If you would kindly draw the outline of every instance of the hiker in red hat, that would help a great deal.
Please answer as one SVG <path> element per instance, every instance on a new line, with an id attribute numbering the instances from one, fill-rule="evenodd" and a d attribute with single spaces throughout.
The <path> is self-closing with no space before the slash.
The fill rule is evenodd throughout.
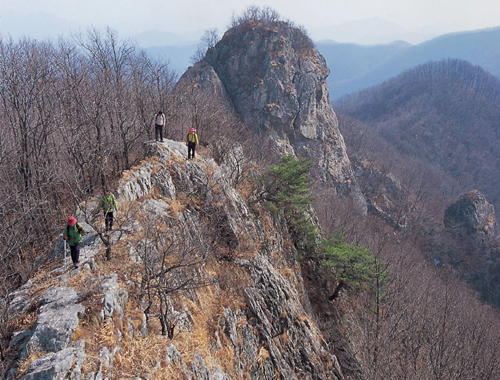
<path id="1" fill-rule="evenodd" d="M 196 145 L 198 145 L 198 139 L 197 134 L 195 128 L 190 128 L 189 132 L 187 135 L 186 140 L 186 144 L 188 148 L 188 159 L 194 158 L 195 157 L 195 153 Z"/>
<path id="2" fill-rule="evenodd" d="M 78 223 L 76 219 L 72 215 L 68 219 L 67 224 L 63 232 L 63 239 L 67 241 L 67 243 L 70 247 L 72 261 L 75 268 L 78 268 L 79 258 L 79 254 L 80 250 L 83 245 L 83 239 L 82 237 L 86 232 L 85 228 Z"/>

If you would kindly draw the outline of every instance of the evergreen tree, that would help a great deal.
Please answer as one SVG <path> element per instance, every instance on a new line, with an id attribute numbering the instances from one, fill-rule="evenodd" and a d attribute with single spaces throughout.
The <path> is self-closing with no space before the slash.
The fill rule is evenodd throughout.
<path id="1" fill-rule="evenodd" d="M 333 269 L 336 277 L 339 283 L 349 286 L 358 291 L 359 291 L 365 286 L 377 293 L 377 298 L 382 297 L 390 278 L 382 264 L 372 253 L 370 249 L 354 244 L 347 244 L 341 231 L 337 230 L 334 235 L 322 242 L 321 246 L 323 253 L 323 259 L 325 264 Z"/>
<path id="2" fill-rule="evenodd" d="M 285 216 L 295 244 L 301 250 L 307 250 L 315 246 L 318 233 L 315 225 L 304 215 L 307 208 L 314 198 L 310 193 L 310 189 L 313 184 L 308 178 L 308 174 L 313 162 L 306 158 L 296 160 L 293 155 L 286 155 L 281 158 L 280 164 L 271 166 L 265 171 L 262 177 L 263 191 L 259 198 L 267 201 L 270 208 L 274 211 L 282 211 Z"/>

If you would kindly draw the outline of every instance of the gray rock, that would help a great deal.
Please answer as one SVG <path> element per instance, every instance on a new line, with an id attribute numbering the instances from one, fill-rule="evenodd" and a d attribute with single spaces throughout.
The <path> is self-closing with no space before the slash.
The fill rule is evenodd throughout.
<path id="1" fill-rule="evenodd" d="M 196 353 L 193 358 L 191 365 L 192 370 L 196 376 L 196 380 L 212 380 L 212 378 L 210 370 L 209 370 L 200 354 L 201 353 Z"/>
<path id="2" fill-rule="evenodd" d="M 218 366 L 215 366 L 212 372 L 212 379 L 215 380 L 231 380 L 231 377 L 223 373 L 222 369 Z"/>
<path id="3" fill-rule="evenodd" d="M 19 345 L 23 346 L 31 336 L 32 334 L 32 329 L 28 329 L 23 331 L 14 333 L 12 339 L 9 344 L 9 347 L 13 347 Z"/>
<path id="4" fill-rule="evenodd" d="M 143 338 L 146 338 L 148 333 L 147 326 L 147 319 L 145 314 L 143 314 L 143 317 L 140 331 Z"/>
<path id="5" fill-rule="evenodd" d="M 32 335 L 26 344 L 25 349 L 21 352 L 20 359 L 25 360 L 29 355 L 31 351 L 59 351 L 65 349 L 72 337 L 78 325 L 79 319 L 83 314 L 85 310 L 84 306 L 77 303 L 78 299 L 75 291 L 71 288 L 61 288 L 53 286 L 45 291 L 39 300 L 40 308 L 38 317 L 33 329 Z"/>
<path id="6" fill-rule="evenodd" d="M 81 340 L 56 353 L 50 353 L 32 362 L 25 376 L 22 377 L 21 380 L 55 380 L 70 379 L 79 380 L 82 378 L 81 373 L 81 368 L 85 358 L 84 345 L 84 341 Z"/>
<path id="7" fill-rule="evenodd" d="M 495 232 L 496 222 L 494 206 L 487 202 L 486 198 L 478 191 L 474 190 L 464 194 L 454 203 L 446 209 L 444 217 L 444 223 L 447 228 L 461 235 L 491 236 L 495 236 Z"/>
<path id="8" fill-rule="evenodd" d="M 129 180 L 121 185 L 117 192 L 118 196 L 122 199 L 128 201 L 134 201 L 150 193 L 153 187 L 156 187 L 160 189 L 163 195 L 173 200 L 176 200 L 176 189 L 174 185 L 169 171 L 164 168 L 159 169 L 151 163 L 147 163 L 141 167 L 138 171 L 131 173 Z M 170 158 L 170 152 L 162 147 L 155 147 L 155 149 L 150 151 L 150 155 L 161 155 L 161 157 L 165 159 L 165 155 Z M 174 142 L 170 142 L 172 145 Z"/>
<path id="9" fill-rule="evenodd" d="M 103 315 L 110 318 L 115 310 L 117 312 L 119 317 L 122 318 L 123 316 L 123 309 L 128 299 L 128 292 L 124 289 L 120 289 L 120 288 L 117 282 L 117 275 L 115 273 L 105 277 L 104 278 L 99 285 L 98 290 L 104 294 L 103 306 Z"/>
<path id="10" fill-rule="evenodd" d="M 183 357 L 182 356 L 177 349 L 173 344 L 169 344 L 171 345 L 166 348 L 166 359 L 167 361 L 176 365 L 180 365 L 183 361 Z"/>
<path id="11" fill-rule="evenodd" d="M 13 292 L 9 295 L 8 313 L 12 316 L 24 313 L 26 313 L 31 305 L 32 300 L 30 296 L 30 288 L 33 283 L 30 279 L 22 286 L 17 290 Z"/>
<path id="12" fill-rule="evenodd" d="M 99 372 L 101 372 L 102 367 L 107 369 L 112 367 L 113 365 L 114 358 L 112 354 L 108 348 L 104 347 L 100 349 L 100 354 L 101 368 Z"/>

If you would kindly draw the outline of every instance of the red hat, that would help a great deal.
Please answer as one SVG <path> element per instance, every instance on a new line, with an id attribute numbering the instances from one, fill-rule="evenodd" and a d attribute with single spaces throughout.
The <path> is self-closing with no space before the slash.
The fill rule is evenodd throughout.
<path id="1" fill-rule="evenodd" d="M 70 226 L 74 226 L 77 222 L 77 220 L 72 216 L 71 215 L 68 219 L 67 224 Z"/>
<path id="2" fill-rule="evenodd" d="M 191 132 L 195 132 L 195 128 L 190 128 L 189 132 L 190 131 Z"/>

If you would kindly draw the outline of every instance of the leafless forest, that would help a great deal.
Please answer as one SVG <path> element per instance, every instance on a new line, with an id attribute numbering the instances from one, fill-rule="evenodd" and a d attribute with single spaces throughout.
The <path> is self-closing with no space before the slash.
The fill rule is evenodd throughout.
<path id="1" fill-rule="evenodd" d="M 341 99 L 335 106 L 351 160 L 361 162 L 373 173 L 397 179 L 399 186 L 397 195 L 388 200 L 390 216 L 403 228 L 387 233 L 387 224 L 381 229 L 375 227 L 380 221 L 360 226 L 357 217 L 339 218 L 332 214 L 332 223 L 347 230 L 351 239 L 371 247 L 384 261 L 393 277 L 380 309 L 377 305 L 373 310 L 375 318 L 370 318 L 365 311 L 360 314 L 360 322 L 372 325 L 360 330 L 359 342 L 364 342 L 363 358 L 371 363 L 366 365 L 368 378 L 427 379 L 492 379 L 499 376 L 498 345 L 494 343 L 498 338 L 499 319 L 496 301 L 499 290 L 495 279 L 498 274 L 498 241 L 492 241 L 483 246 L 471 246 L 466 239 L 458 240 L 442 229 L 445 208 L 467 190 L 479 189 L 499 212 L 498 200 L 499 160 L 498 140 L 500 108 L 499 103 L 500 81 L 482 69 L 464 61 L 448 60 L 419 66 L 381 85 Z M 374 193 L 383 188 L 374 181 L 366 186 Z M 433 258 L 445 258 L 443 262 L 455 265 L 434 266 Z M 351 212 L 343 206 L 337 214 L 345 215 Z"/>
<path id="2" fill-rule="evenodd" d="M 65 219 L 74 212 L 77 205 L 87 197 L 100 192 L 106 186 L 112 186 L 122 171 L 129 169 L 143 158 L 142 142 L 152 138 L 151 121 L 156 110 L 171 110 L 169 94 L 176 80 L 166 63 L 153 61 L 130 43 L 119 41 L 112 31 L 92 30 L 83 35 L 53 43 L 24 39 L 18 41 L 0 39 L 0 81 L 1 85 L 0 140 L 0 219 L 2 227 L 0 234 L 0 276 L 2 280 L 1 296 L 4 300 L 9 291 L 25 282 L 43 261 L 34 259 L 48 250 L 64 224 Z"/>

